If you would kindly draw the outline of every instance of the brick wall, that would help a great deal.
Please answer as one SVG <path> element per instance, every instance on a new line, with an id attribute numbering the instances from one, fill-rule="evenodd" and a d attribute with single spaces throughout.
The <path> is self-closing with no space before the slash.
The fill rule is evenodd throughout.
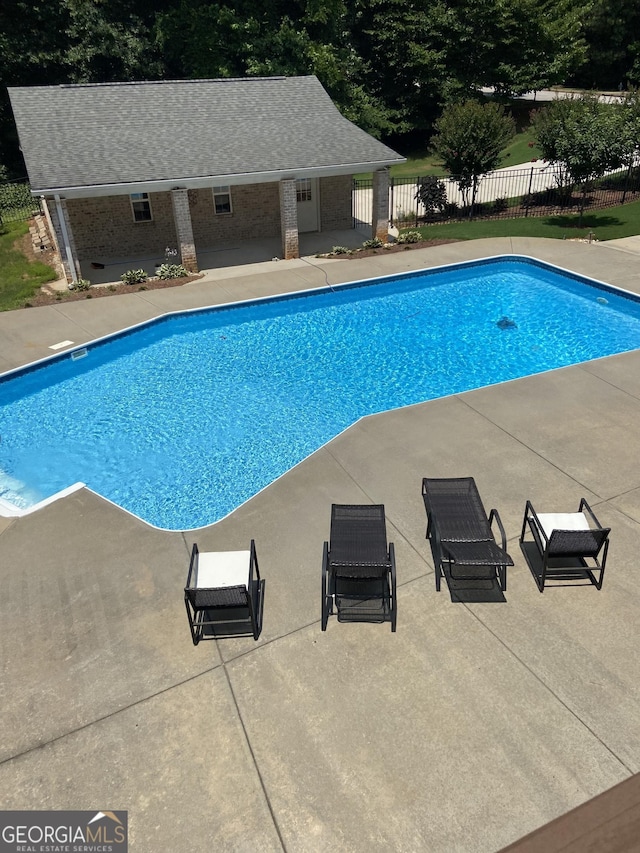
<path id="1" fill-rule="evenodd" d="M 389 216 L 389 169 L 385 168 L 373 172 L 373 191 L 372 212 L 373 216 L 372 229 L 372 237 L 377 238 L 387 243 L 388 238 Z"/>
<path id="2" fill-rule="evenodd" d="M 299 248 L 298 231 L 296 226 L 297 218 L 296 185 L 295 180 L 284 179 L 279 182 L 280 206 L 281 222 L 280 222 L 282 245 L 282 257 L 286 260 L 299 257 Z"/>
<path id="3" fill-rule="evenodd" d="M 151 222 L 134 222 L 129 196 L 124 195 L 82 199 L 70 199 L 66 201 L 70 223 L 79 259 L 100 261 L 137 256 L 162 256 L 166 246 L 178 247 L 178 242 L 170 193 L 150 193 L 150 199 L 153 218 Z M 223 245 L 236 245 L 243 240 L 281 236 L 281 220 L 279 183 L 231 186 L 232 213 L 215 215 L 212 188 L 187 191 L 196 251 Z M 323 231 L 352 227 L 351 192 L 351 176 L 337 176 L 320 179 L 320 223 Z"/>
<path id="4" fill-rule="evenodd" d="M 231 186 L 232 213 L 215 215 L 212 188 L 189 190 L 192 223 L 196 247 L 202 249 L 213 247 L 222 244 L 237 245 L 238 241 L 255 238 L 276 237 L 280 236 L 280 212 L 278 183 Z"/>
<path id="5" fill-rule="evenodd" d="M 322 231 L 348 229 L 353 227 L 352 204 L 352 175 L 320 178 L 320 221 Z"/>
<path id="6" fill-rule="evenodd" d="M 178 248 L 180 252 L 180 259 L 183 266 L 191 272 L 198 272 L 198 266 L 195 247 L 190 210 L 190 203 L 187 188 L 173 189 L 171 195 L 175 223 L 178 239 Z"/>
<path id="7" fill-rule="evenodd" d="M 170 193 L 150 193 L 153 222 L 134 222 L 129 196 L 125 195 L 82 199 L 70 199 L 66 202 L 78 254 L 81 260 L 101 260 L 105 258 L 124 258 L 137 255 L 163 256 L 166 245 L 177 247 L 177 239 Z"/>

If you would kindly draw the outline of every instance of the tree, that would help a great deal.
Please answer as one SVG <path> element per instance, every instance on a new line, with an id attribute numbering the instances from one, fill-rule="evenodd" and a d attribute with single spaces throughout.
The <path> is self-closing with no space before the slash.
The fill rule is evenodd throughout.
<path id="1" fill-rule="evenodd" d="M 469 204 L 469 215 L 472 215 L 478 186 L 482 176 L 498 167 L 501 152 L 504 146 L 515 135 L 515 122 L 502 106 L 492 102 L 482 104 L 472 100 L 457 103 L 446 106 L 435 125 L 436 134 L 432 141 L 433 148 L 443 160 L 444 165 L 460 188 L 465 206 Z"/>
<path id="2" fill-rule="evenodd" d="M 431 217 L 435 214 L 443 212 L 447 205 L 447 195 L 445 185 L 443 181 L 434 176 L 427 176 L 419 179 L 415 196 L 415 199 L 423 205 L 426 217 Z"/>
<path id="3" fill-rule="evenodd" d="M 491 35 L 488 49 L 479 64 L 483 74 L 482 84 L 494 87 L 497 92 L 509 96 L 542 89 L 565 82 L 568 76 L 584 64 L 587 48 L 581 21 L 588 16 L 590 2 L 578 4 L 572 0 L 508 0 L 498 5 L 489 24 Z"/>
<path id="4" fill-rule="evenodd" d="M 625 89 L 629 84 L 639 85 L 640 81 L 640 6 L 636 0 L 591 0 L 589 14 L 584 17 L 583 30 L 587 47 L 586 62 L 567 82 L 586 88 L 613 90 L 617 90 L 621 83 Z"/>
<path id="5" fill-rule="evenodd" d="M 560 99 L 533 114 L 532 123 L 538 144 L 545 159 L 560 166 L 563 183 L 582 184 L 582 194 L 580 212 L 581 216 L 586 202 L 586 195 L 593 180 L 628 163 L 635 149 L 630 136 L 631 106 L 626 114 L 620 105 L 603 104 L 594 96 L 583 96 L 578 98 Z"/>
<path id="6" fill-rule="evenodd" d="M 385 110 L 390 130 L 401 135 L 416 130 L 429 130 L 441 107 L 448 78 L 456 73 L 456 69 L 447 67 L 448 45 L 440 33 L 442 29 L 438 16 L 442 10 L 437 3 L 432 6 L 429 0 L 357 0 L 353 4 L 354 11 L 350 39 L 354 50 L 361 60 L 363 73 L 362 81 L 365 88 Z"/>

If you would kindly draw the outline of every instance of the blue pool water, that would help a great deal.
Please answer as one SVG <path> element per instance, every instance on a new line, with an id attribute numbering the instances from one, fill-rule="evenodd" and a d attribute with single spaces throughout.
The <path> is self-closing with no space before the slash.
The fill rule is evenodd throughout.
<path id="1" fill-rule="evenodd" d="M 524 258 L 502 258 L 298 295 L 170 316 L 90 346 L 85 357 L 73 360 L 69 353 L 0 378 L 0 497 L 20 507 L 27 507 L 79 481 L 155 526 L 170 529 L 190 529 L 217 521 L 362 416 L 640 347 L 640 302 Z"/>

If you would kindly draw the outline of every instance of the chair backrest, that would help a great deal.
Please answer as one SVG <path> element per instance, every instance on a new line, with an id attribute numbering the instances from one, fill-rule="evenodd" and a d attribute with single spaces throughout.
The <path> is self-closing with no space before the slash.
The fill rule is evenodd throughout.
<path id="1" fill-rule="evenodd" d="M 595 557 L 603 546 L 610 532 L 610 528 L 598 528 L 600 529 L 576 530 L 569 530 L 553 529 L 548 541 L 548 557 Z"/>
<path id="2" fill-rule="evenodd" d="M 387 543 L 384 505 L 342 505 L 332 504 L 330 542 L 330 564 L 335 567 L 344 567 L 358 570 L 352 573 L 358 575 L 366 574 L 366 567 L 374 569 L 373 575 L 379 574 L 389 566 L 389 553 Z"/>
<path id="3" fill-rule="evenodd" d="M 486 512 L 473 477 L 466 478 L 424 478 L 422 491 L 426 512 L 435 516 L 441 541 L 489 541 L 494 539 Z"/>

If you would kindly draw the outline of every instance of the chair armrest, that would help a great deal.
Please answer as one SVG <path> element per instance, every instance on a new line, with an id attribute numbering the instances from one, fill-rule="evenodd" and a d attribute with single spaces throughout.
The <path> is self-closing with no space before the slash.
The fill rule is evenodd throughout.
<path id="1" fill-rule="evenodd" d="M 498 527 L 501 535 L 501 545 L 502 549 L 506 552 L 507 541 L 506 538 L 505 530 L 498 512 L 496 509 L 491 509 L 489 517 L 489 524 L 491 528 L 494 519 Z"/>
<path id="2" fill-rule="evenodd" d="M 191 580 L 194 566 L 197 566 L 199 551 L 197 544 L 194 542 L 192 549 L 189 568 L 186 586 L 187 590 L 191 585 Z"/>
<path id="3" fill-rule="evenodd" d="M 590 516 L 596 527 L 602 529 L 602 526 L 584 497 L 580 501 L 578 512 L 586 512 Z"/>
<path id="4" fill-rule="evenodd" d="M 252 538 L 250 546 L 250 557 L 249 580 L 249 584 L 253 579 L 253 569 L 255 566 L 256 578 L 260 582 L 260 575 L 255 546 L 255 542 Z"/>
<path id="5" fill-rule="evenodd" d="M 425 511 L 428 517 L 429 513 L 427 495 L 428 491 L 427 486 L 427 478 L 423 478 L 422 483 L 422 494 Z"/>
<path id="6" fill-rule="evenodd" d="M 532 519 L 535 525 L 536 530 L 541 538 L 541 543 L 543 546 L 542 550 L 544 551 L 548 542 L 548 538 L 531 503 L 528 499 L 526 502 L 525 515 L 525 519 L 530 520 Z"/>

